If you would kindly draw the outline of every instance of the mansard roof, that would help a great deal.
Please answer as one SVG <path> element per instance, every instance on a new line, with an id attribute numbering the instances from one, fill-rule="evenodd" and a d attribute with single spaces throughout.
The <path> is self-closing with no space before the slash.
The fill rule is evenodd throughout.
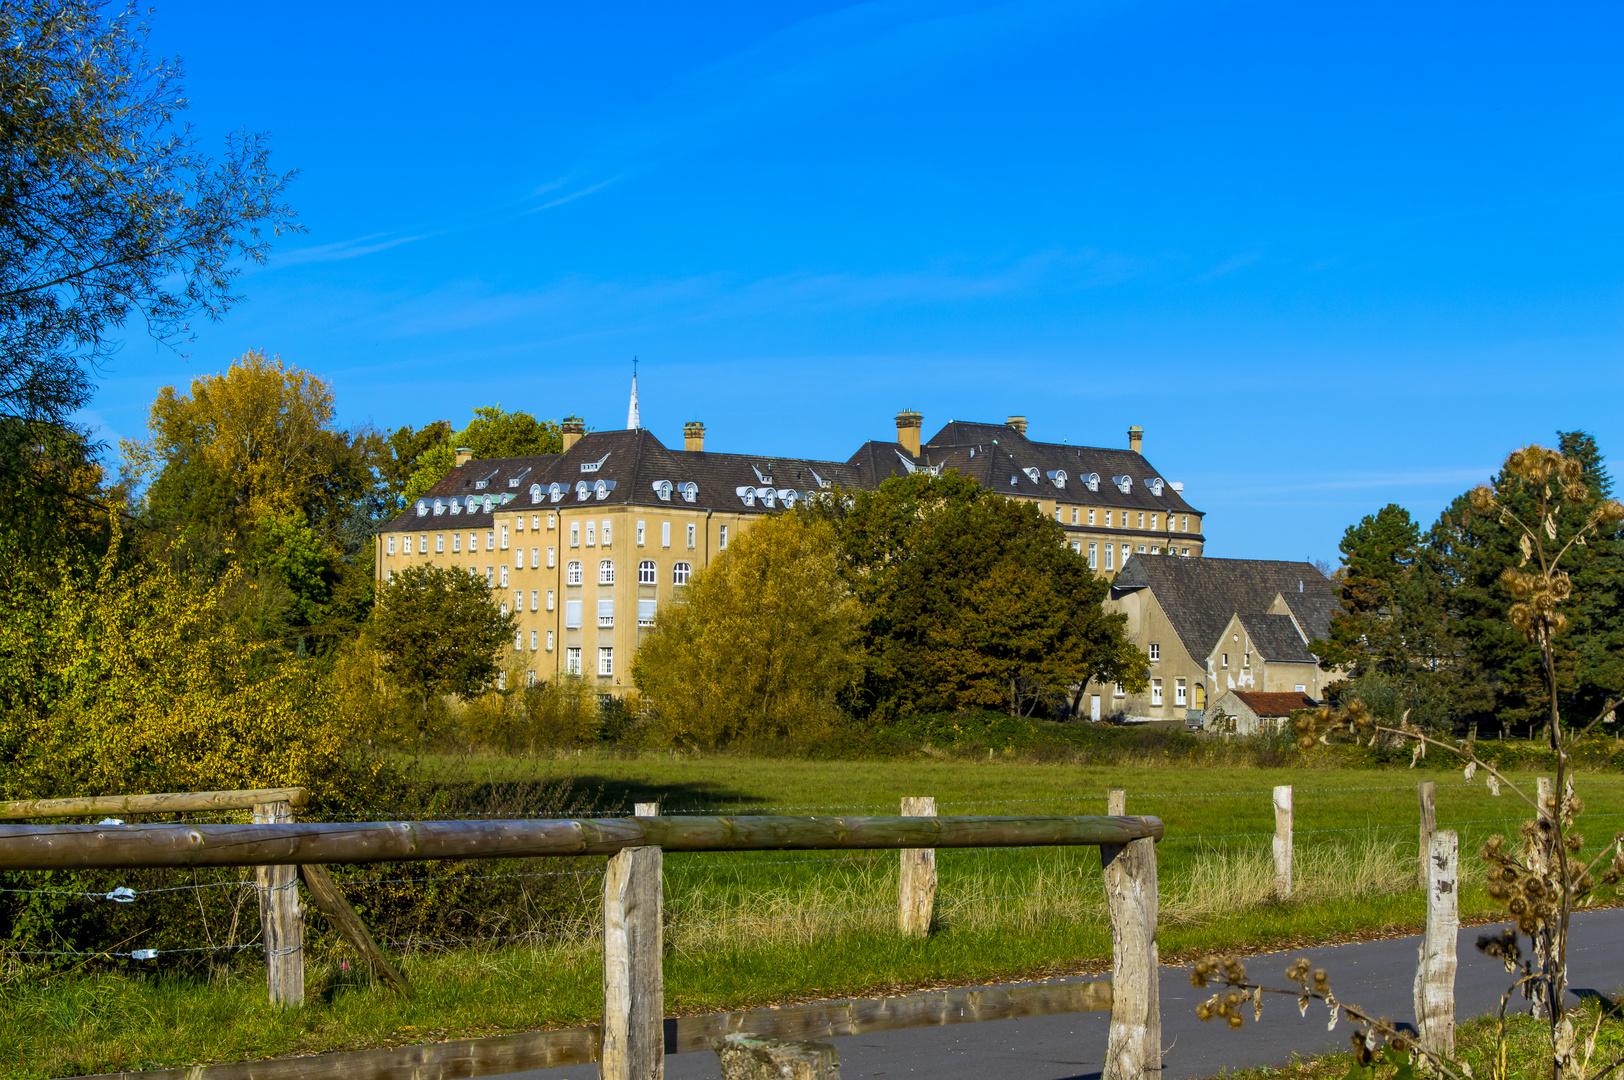
<path id="1" fill-rule="evenodd" d="M 495 514 L 517 510 L 606 505 L 690 505 L 700 509 L 764 512 L 783 505 L 792 492 L 797 500 L 827 484 L 851 488 L 867 486 L 859 469 L 844 463 L 772 456 L 669 450 L 647 428 L 586 433 L 566 453 L 476 460 L 454 468 L 381 531 L 407 531 L 426 527 L 430 518 L 438 519 L 433 527 L 448 528 L 452 522 L 474 528 L 488 527 Z M 693 498 L 684 494 L 691 483 Z"/>
<path id="2" fill-rule="evenodd" d="M 1273 620 L 1287 617 L 1267 615 L 1278 599 L 1282 599 L 1302 631 L 1297 640 L 1329 637 L 1331 616 L 1339 607 L 1331 582 L 1310 563 L 1298 562 L 1134 554 L 1111 584 L 1114 598 L 1134 589 L 1149 588 L 1191 657 L 1201 660 L 1211 655 L 1232 616 L 1239 614 L 1256 642 L 1268 641 L 1268 648 L 1283 654 L 1275 659 L 1290 659 L 1296 653 L 1288 646 L 1284 624 Z M 1303 647 L 1302 663 L 1312 658 Z"/>

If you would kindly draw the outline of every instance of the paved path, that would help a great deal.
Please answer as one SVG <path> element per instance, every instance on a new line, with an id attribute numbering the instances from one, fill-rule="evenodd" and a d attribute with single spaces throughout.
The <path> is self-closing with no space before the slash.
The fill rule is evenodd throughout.
<path id="1" fill-rule="evenodd" d="M 1092 1013 L 916 1029 L 835 1039 L 845 1080 L 928 1076 L 934 1080 L 1090 1080 L 1099 1076 L 1110 1014 Z M 1212 992 L 1193 989 L 1185 967 L 1162 967 L 1161 987 L 1164 1033 L 1164 1080 L 1197 1080 L 1227 1069 L 1287 1063 L 1294 1051 L 1305 1055 L 1345 1049 L 1351 1029 L 1344 1020 L 1327 1033 L 1327 1010 L 1317 1004 L 1302 1018 L 1289 998 L 1266 1000 L 1264 1020 L 1235 1033 L 1218 1021 L 1202 1024 L 1194 1015 L 1195 1005 Z M 1283 969 L 1290 958 L 1305 954 L 1329 971 L 1338 997 L 1400 1020 L 1413 1020 L 1413 984 L 1419 936 L 1255 957 L 1247 961 L 1249 973 L 1274 985 L 1284 984 Z M 1617 993 L 1624 984 L 1624 908 L 1577 914 L 1570 944 L 1570 980 L 1574 989 Z M 1476 937 L 1495 927 L 1462 929 L 1459 940 L 1458 1017 L 1493 1013 L 1511 977 L 1474 947 Z M 672 1080 L 718 1080 L 716 1056 L 694 1052 L 666 1058 L 666 1076 Z M 595 1064 L 510 1074 L 509 1080 L 595 1080 Z"/>

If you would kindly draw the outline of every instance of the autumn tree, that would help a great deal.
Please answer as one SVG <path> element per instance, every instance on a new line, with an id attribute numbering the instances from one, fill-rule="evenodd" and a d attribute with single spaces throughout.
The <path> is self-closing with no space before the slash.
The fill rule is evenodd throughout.
<path id="1" fill-rule="evenodd" d="M 786 512 L 757 522 L 692 579 L 684 592 L 669 603 L 639 648 L 631 671 L 639 691 L 652 703 L 668 739 L 679 745 L 712 746 L 742 740 L 822 735 L 840 716 L 839 700 L 861 668 L 857 639 L 861 615 L 837 564 L 836 536 L 829 523 Z"/>
<path id="2" fill-rule="evenodd" d="M 133 315 L 161 341 L 175 343 L 189 338 L 188 320 L 200 313 L 216 319 L 238 300 L 231 285 L 244 264 L 265 261 L 272 238 L 291 226 L 292 212 L 280 200 L 291 175 L 273 172 L 264 135 L 233 135 L 218 156 L 208 154 L 175 115 L 185 107 L 178 64 L 150 57 L 146 49 L 147 28 L 132 8 L 111 9 L 95 0 L 19 0 L 0 6 L 0 236 L 0 413 L 32 422 L 59 423 L 90 398 L 89 370 L 116 344 L 116 334 Z"/>
<path id="3" fill-rule="evenodd" d="M 468 447 L 475 458 L 496 458 L 558 453 L 562 448 L 562 434 L 557 422 L 539 420 L 523 410 L 505 411 L 498 406 L 474 408 L 474 419 L 465 427 L 428 446 L 414 459 L 411 471 L 401 492 L 401 505 L 409 503 L 444 477 L 455 465 L 456 447 Z M 404 428 L 396 432 L 405 448 L 414 446 L 423 437 Z M 436 424 L 423 430 L 438 429 Z"/>
<path id="4" fill-rule="evenodd" d="M 1064 541 L 1063 531 L 1031 502 L 1007 499 L 954 472 L 938 477 L 918 474 L 886 480 L 877 490 L 812 500 L 804 513 L 829 518 L 836 526 L 843 571 L 864 609 L 864 672 L 852 706 L 876 718 L 984 706 L 1026 715 L 1043 706 L 1054 712 L 1090 680 L 1119 682 L 1138 689 L 1146 683 L 1147 661 L 1125 636 L 1125 618 L 1102 610 L 1108 587 Z"/>
<path id="5" fill-rule="evenodd" d="M 382 669 L 418 702 L 419 712 L 427 720 L 432 702 L 445 694 L 468 698 L 480 693 L 501 673 L 500 651 L 511 639 L 517 615 L 502 614 L 491 600 L 490 591 L 482 578 L 460 567 L 419 566 L 405 568 L 378 589 L 370 631 L 371 640 L 383 655 Z"/>

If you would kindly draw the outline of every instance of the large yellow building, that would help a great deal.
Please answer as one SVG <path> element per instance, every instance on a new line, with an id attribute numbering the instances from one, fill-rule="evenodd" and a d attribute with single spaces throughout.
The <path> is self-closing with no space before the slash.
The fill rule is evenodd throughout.
<path id="1" fill-rule="evenodd" d="M 685 425 L 683 450 L 670 449 L 642 427 L 585 434 L 580 418 L 565 419 L 563 453 L 476 461 L 459 452 L 458 465 L 377 536 L 377 574 L 382 581 L 413 565 L 462 566 L 486 578 L 495 602 L 519 614 L 513 647 L 534 679 L 570 672 L 595 681 L 601 692 L 619 694 L 630 687 L 630 659 L 662 604 L 754 521 L 825 488 L 873 489 L 888 476 L 953 469 L 1011 497 L 1032 500 L 1064 527 L 1069 544 L 1103 576 L 1112 576 L 1132 552 L 1202 555 L 1201 514 L 1184 502 L 1181 484 L 1166 482 L 1141 454 L 1141 429 L 1129 428 L 1129 450 L 1037 442 L 1028 438 L 1022 416 L 999 424 L 952 421 L 922 445 L 922 415 L 908 410 L 896 416 L 896 441 L 870 441 L 844 463 L 706 451 L 701 423 Z"/>

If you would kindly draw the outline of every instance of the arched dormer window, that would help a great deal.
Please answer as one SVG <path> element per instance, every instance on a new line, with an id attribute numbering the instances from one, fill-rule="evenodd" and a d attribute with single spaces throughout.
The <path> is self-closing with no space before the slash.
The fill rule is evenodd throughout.
<path id="1" fill-rule="evenodd" d="M 1161 497 L 1163 493 L 1164 484 L 1162 478 L 1151 478 L 1145 483 L 1154 496 Z"/>
<path id="2" fill-rule="evenodd" d="M 679 489 L 685 502 L 692 503 L 696 502 L 698 491 L 698 485 L 693 482 L 686 482 L 679 485 Z"/>
<path id="3" fill-rule="evenodd" d="M 757 493 L 766 507 L 773 508 L 776 504 L 776 490 L 767 486 L 759 489 Z"/>
<path id="4" fill-rule="evenodd" d="M 488 495 L 484 497 L 482 506 L 483 512 L 487 513 L 491 512 L 493 504 L 492 497 Z"/>
<path id="5" fill-rule="evenodd" d="M 550 503 L 558 503 L 563 499 L 567 491 L 567 486 L 560 483 L 555 482 L 548 485 L 548 494 Z"/>
<path id="6" fill-rule="evenodd" d="M 449 506 L 449 512 L 453 515 L 459 515 L 462 510 L 462 503 L 455 499 L 451 499 Z"/>
<path id="7" fill-rule="evenodd" d="M 1051 482 L 1057 489 L 1064 489 L 1068 478 L 1066 473 L 1062 470 L 1049 471 L 1046 475 Z"/>
<path id="8" fill-rule="evenodd" d="M 416 505 L 416 516 L 421 517 L 425 516 L 428 512 L 428 506 L 426 502 L 422 500 L 419 500 Z"/>
<path id="9" fill-rule="evenodd" d="M 479 504 L 479 499 L 475 496 L 471 495 L 466 497 L 465 504 L 465 512 L 472 514 L 477 512 Z"/>
<path id="10" fill-rule="evenodd" d="M 1127 494 L 1131 493 L 1133 481 L 1131 477 L 1126 475 L 1118 476 L 1112 478 L 1113 482 L 1123 494 Z"/>
<path id="11" fill-rule="evenodd" d="M 1039 470 L 1034 467 L 1029 467 L 1022 470 L 1025 474 L 1034 484 L 1039 483 Z"/>
<path id="12" fill-rule="evenodd" d="M 532 504 L 538 504 L 542 502 L 543 498 L 542 486 L 538 483 L 530 484 L 529 493 Z"/>
<path id="13" fill-rule="evenodd" d="M 793 509 L 799 497 L 799 493 L 792 489 L 780 489 L 777 493 L 779 501 L 788 509 Z"/>
<path id="14" fill-rule="evenodd" d="M 444 499 L 436 498 L 433 503 L 433 516 L 441 516 L 445 513 L 446 505 Z"/>
<path id="15" fill-rule="evenodd" d="M 594 491 L 595 497 L 598 501 L 602 501 L 606 499 L 612 489 L 612 483 L 599 478 L 594 485 Z"/>
<path id="16" fill-rule="evenodd" d="M 1095 473 L 1090 473 L 1079 477 L 1080 481 L 1084 483 L 1091 492 L 1097 492 L 1100 480 L 1099 474 Z"/>
<path id="17" fill-rule="evenodd" d="M 657 496 L 662 501 L 669 502 L 673 489 L 673 484 L 668 480 L 660 480 L 653 483 L 653 489 Z"/>
<path id="18" fill-rule="evenodd" d="M 748 507 L 755 506 L 756 492 L 755 488 L 747 486 L 741 486 L 736 489 L 736 494 L 740 497 L 743 504 Z"/>
<path id="19" fill-rule="evenodd" d="M 585 501 L 589 498 L 590 490 L 586 481 L 582 480 L 577 482 L 575 492 L 578 501 Z"/>

